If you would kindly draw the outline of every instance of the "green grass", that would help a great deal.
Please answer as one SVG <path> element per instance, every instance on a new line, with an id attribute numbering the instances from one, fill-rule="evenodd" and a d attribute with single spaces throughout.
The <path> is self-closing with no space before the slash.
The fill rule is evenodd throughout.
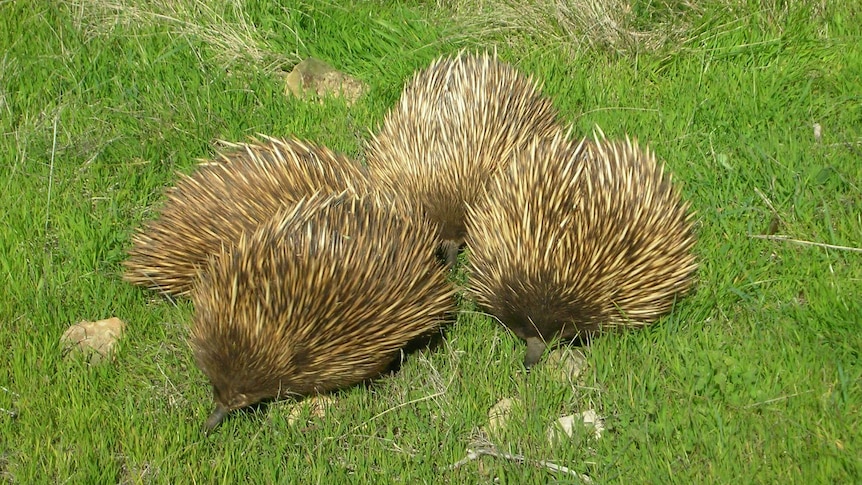
<path id="1" fill-rule="evenodd" d="M 637 49 L 604 41 L 574 46 L 578 32 L 541 36 L 528 29 L 486 28 L 462 2 L 439 6 L 366 2 L 347 9 L 330 2 L 209 2 L 117 2 L 127 8 L 110 10 L 96 2 L 0 2 L 0 340 L 0 479 L 13 483 L 368 483 L 540 483 L 577 480 L 535 464 L 543 459 L 589 475 L 597 482 L 712 483 L 744 482 L 847 483 L 862 482 L 862 253 L 750 237 L 771 231 L 800 240 L 862 248 L 862 35 L 860 9 L 849 2 L 733 2 L 726 0 L 667 4 L 634 10 L 626 23 L 639 33 L 663 28 L 670 19 L 688 29 L 666 42 Z M 525 345 L 467 303 L 440 347 L 409 356 L 399 374 L 337 393 L 326 417 L 287 425 L 288 402 L 234 415 L 213 435 L 205 438 L 199 429 L 211 407 L 210 391 L 185 342 L 192 305 L 171 302 L 121 282 L 121 265 L 132 231 L 158 208 L 164 188 L 213 150 L 215 139 L 241 140 L 256 133 L 305 137 L 358 157 L 369 132 L 398 97 L 404 80 L 437 56 L 465 47 L 495 47 L 506 60 L 537 77 L 578 133 L 588 134 L 596 123 L 610 136 L 634 135 L 657 151 L 698 213 L 698 288 L 660 323 L 645 330 L 604 336 L 587 349 L 588 367 L 577 383 L 558 382 L 543 365 L 526 375 L 520 365 Z M 308 103 L 284 97 L 281 73 L 311 54 L 369 83 L 370 93 L 351 108 L 340 102 Z M 58 338 L 70 324 L 114 316 L 128 322 L 128 332 L 113 363 L 91 367 L 80 359 L 64 358 Z M 505 396 L 521 399 L 507 430 L 491 438 L 500 452 L 523 455 L 529 463 L 485 456 L 453 469 L 488 418 L 488 409 Z M 599 441 L 580 431 L 569 441 L 549 445 L 545 429 L 559 417 L 595 408 L 609 427 Z M 812 135 L 815 122 L 822 126 L 822 140 Z"/>

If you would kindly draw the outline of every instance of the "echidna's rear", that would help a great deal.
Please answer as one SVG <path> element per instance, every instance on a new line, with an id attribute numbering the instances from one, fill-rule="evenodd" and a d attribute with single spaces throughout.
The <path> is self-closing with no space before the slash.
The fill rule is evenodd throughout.
<path id="1" fill-rule="evenodd" d="M 158 218 L 148 223 L 133 237 L 124 277 L 129 282 L 168 294 L 185 295 L 190 291 L 197 270 L 206 262 L 208 257 L 226 245 L 234 244 L 244 230 L 252 230 L 262 221 L 268 219 L 280 208 L 321 190 L 337 193 L 345 190 L 362 194 L 366 189 L 366 179 L 362 168 L 351 160 L 324 147 L 294 139 L 281 139 L 266 137 L 261 141 L 230 145 L 230 150 L 222 154 L 214 161 L 202 163 L 191 175 L 181 177 L 177 184 L 167 192 L 167 199 Z"/>
<path id="2" fill-rule="evenodd" d="M 388 113 L 380 130 L 367 146 L 367 162 L 371 179 L 380 186 L 409 201 L 440 227 L 440 236 L 446 249 L 448 262 L 453 265 L 459 246 L 464 242 L 466 205 L 475 203 L 481 195 L 489 178 L 509 156 L 510 152 L 534 136 L 551 132 L 557 127 L 557 113 L 550 100 L 541 93 L 538 85 L 509 65 L 488 54 L 476 55 L 461 53 L 453 57 L 439 59 L 426 69 L 416 74 L 406 87 L 398 104 Z"/>
<path id="3" fill-rule="evenodd" d="M 370 196 L 363 197 L 316 195 L 278 213 L 253 232 L 242 237 L 236 247 L 224 249 L 210 261 L 192 295 L 195 311 L 191 342 L 197 363 L 211 381 L 217 408 L 206 424 L 212 430 L 228 412 L 262 400 L 323 392 L 354 384 L 378 374 L 398 356 L 400 348 L 418 336 L 430 333 L 454 316 L 453 290 L 434 256 L 435 228 L 399 217 L 388 204 Z"/>
<path id="4" fill-rule="evenodd" d="M 614 327 L 647 325 L 670 310 L 676 298 L 689 288 L 697 265 L 691 249 L 694 242 L 691 218 L 671 180 L 657 164 L 651 151 L 640 149 L 635 141 L 611 141 L 598 134 L 593 141 L 573 142 L 562 131 L 554 137 L 533 139 L 528 148 L 515 153 L 512 164 L 490 184 L 487 198 L 468 211 L 468 230 L 471 288 L 478 302 L 529 345 L 524 364 L 528 367 L 538 361 L 547 343 L 556 338 L 570 338 Z"/>

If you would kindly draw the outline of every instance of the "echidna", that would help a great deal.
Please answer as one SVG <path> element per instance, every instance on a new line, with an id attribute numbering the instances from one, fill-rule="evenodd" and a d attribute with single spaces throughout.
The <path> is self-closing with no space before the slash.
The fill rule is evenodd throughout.
<path id="1" fill-rule="evenodd" d="M 205 263 L 209 255 L 236 241 L 242 232 L 256 227 L 260 222 L 269 218 L 281 207 L 322 190 L 338 193 L 345 190 L 356 193 L 366 192 L 366 179 L 363 168 L 345 156 L 318 145 L 298 140 L 264 137 L 262 141 L 255 140 L 250 143 L 229 144 L 229 150 L 220 154 L 216 160 L 202 163 L 190 176 L 183 175 L 174 187 L 169 190 L 159 218 L 148 223 L 134 236 L 124 277 L 129 282 L 173 295 L 186 295 L 190 290 L 197 269 Z"/>
<path id="2" fill-rule="evenodd" d="M 464 241 L 466 205 L 475 203 L 481 195 L 488 180 L 512 151 L 533 137 L 552 132 L 558 125 L 557 112 L 549 98 L 541 94 L 540 86 L 511 66 L 498 60 L 496 54 L 475 55 L 462 52 L 452 57 L 440 58 L 418 74 L 408 83 L 398 103 L 386 116 L 379 132 L 373 136 L 366 149 L 366 158 L 371 181 L 410 202 L 430 220 L 440 225 L 440 235 L 449 265 L 454 265 L 458 250 Z"/>
<path id="3" fill-rule="evenodd" d="M 209 432 L 231 411 L 264 400 L 324 392 L 357 383 L 379 374 L 398 356 L 399 350 L 416 337 L 426 336 L 454 316 L 454 291 L 436 260 L 434 227 L 401 217 L 379 198 L 315 195 L 279 212 L 254 231 L 241 237 L 235 247 L 222 249 L 203 271 L 192 293 L 195 311 L 191 342 L 197 364 L 211 380 L 216 408 L 204 426 Z"/>
<path id="4" fill-rule="evenodd" d="M 654 154 L 630 139 L 610 142 L 599 131 L 591 141 L 572 142 L 562 130 L 555 137 L 534 139 L 526 149 L 515 152 L 510 166 L 498 174 L 488 188 L 487 198 L 468 210 L 468 243 L 471 290 L 478 302 L 528 344 L 525 364 L 528 368 L 539 360 L 549 341 L 591 335 L 607 328 L 647 325 L 670 310 L 676 298 L 689 289 L 696 266 L 691 215 L 670 178 L 656 162 Z"/>

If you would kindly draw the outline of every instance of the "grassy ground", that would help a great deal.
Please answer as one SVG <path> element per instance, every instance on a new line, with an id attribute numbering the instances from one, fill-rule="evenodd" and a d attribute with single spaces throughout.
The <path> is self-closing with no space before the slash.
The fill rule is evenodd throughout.
<path id="1" fill-rule="evenodd" d="M 507 14 L 509 2 L 484 2 L 485 13 L 468 3 L 410 4 L 364 2 L 347 10 L 328 2 L 308 1 L 285 9 L 266 2 L 46 2 L 0 1 L 0 337 L 0 478 L 11 483 L 351 483 L 578 482 L 539 463 L 542 459 L 588 475 L 596 482 L 748 482 L 849 483 L 862 481 L 862 254 L 846 249 L 751 237 L 771 234 L 835 246 L 862 247 L 862 14 L 851 2 L 754 2 L 721 0 L 653 6 L 600 24 L 601 14 L 568 1 L 568 16 L 542 9 L 529 16 Z M 194 364 L 186 339 L 191 310 L 121 282 L 120 265 L 132 230 L 154 214 L 164 188 L 212 151 L 215 139 L 240 140 L 259 132 L 308 138 L 360 157 L 362 140 L 398 97 L 403 80 L 437 56 L 463 47 L 495 45 L 503 58 L 538 77 L 576 131 L 587 134 L 597 122 L 609 136 L 635 135 L 656 149 L 698 213 L 698 254 L 702 262 L 697 291 L 659 324 L 643 331 L 608 335 L 587 349 L 588 367 L 577 383 L 559 381 L 547 365 L 525 375 L 520 366 L 524 345 L 464 301 L 462 315 L 438 348 L 411 356 L 397 375 L 337 393 L 326 417 L 287 425 L 288 402 L 231 417 L 215 435 L 204 438 L 199 429 L 211 406 L 208 384 Z M 371 93 L 351 108 L 337 101 L 318 104 L 286 99 L 279 73 L 312 54 L 369 83 Z M 59 337 L 72 322 L 120 316 L 130 327 L 114 363 L 90 367 L 80 359 L 63 357 Z M 507 429 L 490 437 L 499 452 L 523 456 L 527 462 L 488 456 L 454 467 L 488 421 L 488 409 L 503 397 L 519 398 Z M 550 421 L 589 409 L 605 417 L 607 430 L 598 441 L 585 431 L 551 445 L 545 435 Z M 591 36 L 570 12 L 592 12 Z"/>

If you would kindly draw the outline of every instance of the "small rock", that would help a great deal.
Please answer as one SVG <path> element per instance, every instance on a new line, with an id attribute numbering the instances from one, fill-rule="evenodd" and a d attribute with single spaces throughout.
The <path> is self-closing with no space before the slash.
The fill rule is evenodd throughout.
<path id="1" fill-rule="evenodd" d="M 581 413 L 581 417 L 584 425 L 589 429 L 592 428 L 594 439 L 600 439 L 605 427 L 603 418 L 598 415 L 595 410 L 590 409 Z"/>
<path id="2" fill-rule="evenodd" d="M 488 414 L 489 422 L 486 430 L 489 435 L 494 435 L 502 431 L 505 427 L 514 406 L 520 402 L 516 399 L 510 398 L 503 398 L 493 406 L 489 410 Z"/>
<path id="3" fill-rule="evenodd" d="M 550 443 L 553 444 L 565 437 L 571 438 L 573 434 L 573 428 L 575 416 L 573 415 L 568 415 L 560 418 L 548 428 L 547 436 Z"/>
<path id="4" fill-rule="evenodd" d="M 294 426 L 300 419 L 303 413 L 303 410 L 307 409 L 309 418 L 321 418 L 325 417 L 327 407 L 333 403 L 332 397 L 321 395 L 312 396 L 294 404 L 288 413 L 287 420 L 289 426 Z"/>
<path id="5" fill-rule="evenodd" d="M 548 355 L 545 366 L 554 378 L 559 381 L 566 383 L 576 382 L 577 378 L 581 375 L 587 364 L 587 360 L 585 355 L 580 349 L 569 347 L 562 347 L 554 350 Z"/>
<path id="6" fill-rule="evenodd" d="M 303 98 L 314 96 L 321 98 L 328 96 L 343 97 L 348 105 L 352 105 L 359 97 L 367 91 L 367 86 L 360 81 L 335 69 L 327 63 L 315 58 L 310 57 L 298 63 L 286 77 L 286 84 L 285 95 Z"/>
<path id="7" fill-rule="evenodd" d="M 121 338 L 125 330 L 125 323 L 118 318 L 114 317 L 93 322 L 83 321 L 73 325 L 65 331 L 61 339 L 65 354 L 73 352 L 90 354 L 89 362 L 94 364 L 112 356 L 116 341 Z"/>
<path id="8" fill-rule="evenodd" d="M 816 143 L 820 143 L 822 138 L 822 128 L 820 124 L 818 123 L 814 123 L 813 126 L 813 132 Z"/>
<path id="9" fill-rule="evenodd" d="M 604 420 L 593 410 L 589 410 L 583 412 L 578 415 L 569 415 L 561 417 L 549 427 L 547 435 L 551 445 L 565 437 L 571 438 L 573 435 L 575 422 L 580 420 L 587 429 L 592 430 L 593 438 L 600 439 L 604 429 Z"/>

